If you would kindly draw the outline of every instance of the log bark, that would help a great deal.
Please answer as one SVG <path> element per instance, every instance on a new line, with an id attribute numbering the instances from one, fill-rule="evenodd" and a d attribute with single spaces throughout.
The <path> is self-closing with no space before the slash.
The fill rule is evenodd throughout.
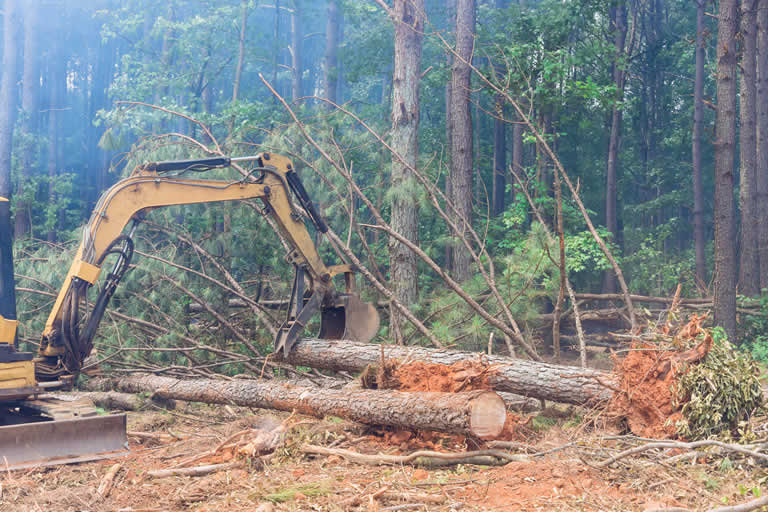
<path id="1" fill-rule="evenodd" d="M 484 439 L 493 439 L 501 433 L 506 417 L 506 409 L 503 401 L 497 394 L 487 391 L 476 391 L 464 393 L 408 393 L 395 391 L 337 390 L 291 386 L 273 381 L 238 380 L 230 381 L 207 379 L 182 380 L 154 375 L 136 375 L 128 377 L 109 379 L 94 379 L 94 387 L 132 393 L 150 392 L 157 396 L 169 399 L 294 411 L 302 414 L 319 417 L 332 415 L 370 425 L 382 425 L 421 430 L 431 430 L 473 436 Z"/>
<path id="2" fill-rule="evenodd" d="M 608 386 L 614 385 L 610 374 L 596 370 L 550 364 L 498 356 L 482 356 L 484 362 L 496 366 L 496 373 L 489 379 L 494 390 L 508 392 L 524 396 L 564 403 L 579 404 L 602 402 L 610 399 L 612 392 Z M 306 339 L 299 340 L 286 360 L 291 364 L 338 371 L 359 372 L 369 365 L 380 363 L 383 351 L 386 358 L 425 362 L 449 365 L 464 360 L 477 359 L 481 355 L 473 352 L 439 350 L 421 347 L 367 344 L 343 340 Z"/>
<path id="3" fill-rule="evenodd" d="M 167 409 L 174 409 L 177 405 L 171 400 L 157 400 L 153 397 L 147 399 L 135 394 L 110 391 L 93 391 L 91 392 L 82 392 L 50 393 L 55 398 L 61 398 L 66 401 L 82 399 L 90 400 L 96 406 L 106 410 L 113 410 L 136 411 L 144 409 L 151 403 Z"/>

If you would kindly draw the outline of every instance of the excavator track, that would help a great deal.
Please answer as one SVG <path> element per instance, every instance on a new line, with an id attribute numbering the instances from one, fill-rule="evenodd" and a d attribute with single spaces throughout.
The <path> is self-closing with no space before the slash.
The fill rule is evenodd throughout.
<path id="1" fill-rule="evenodd" d="M 75 400 L 58 396 L 42 395 L 35 399 L 6 405 L 0 416 L 0 460 L 0 468 L 15 469 L 73 463 L 117 457 L 127 454 L 126 414 L 101 415 L 91 402 L 81 399 Z"/>

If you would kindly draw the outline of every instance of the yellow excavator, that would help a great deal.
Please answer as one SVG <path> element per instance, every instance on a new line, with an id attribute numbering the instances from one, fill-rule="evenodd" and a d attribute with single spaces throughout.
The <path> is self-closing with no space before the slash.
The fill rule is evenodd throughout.
<path id="1" fill-rule="evenodd" d="M 125 448 L 125 415 L 98 415 L 92 406 L 45 398 L 45 391 L 70 387 L 92 349 L 97 328 L 116 289 L 129 267 L 133 253 L 133 235 L 148 211 L 160 207 L 258 198 L 264 204 L 264 213 L 272 217 L 290 249 L 285 258 L 296 270 L 286 319 L 279 329 L 274 342 L 275 353 L 288 354 L 299 336 L 316 313 L 321 312 L 319 337 L 327 339 L 348 339 L 370 342 L 379 329 L 379 315 L 371 304 L 363 302 L 355 291 L 354 267 L 346 264 L 326 266 L 319 255 L 303 220 L 306 215 L 320 233 L 325 233 L 329 228 L 311 200 L 290 160 L 283 155 L 262 153 L 254 156 L 231 158 L 225 157 L 148 163 L 137 167 L 129 177 L 118 182 L 101 196 L 83 232 L 83 238 L 46 322 L 37 354 L 17 351 L 15 343 L 17 323 L 14 304 L 8 304 L 8 287 L 13 285 L 11 256 L 0 248 L 0 272 L 12 274 L 0 280 L 0 426 L 0 465 L 13 467 L 70 462 L 105 457 Z M 184 176 L 251 161 L 255 165 L 244 178 L 233 181 L 194 179 Z M 114 262 L 108 274 L 99 281 L 106 258 L 111 255 Z M 88 301 L 87 294 L 98 282 L 100 290 L 92 303 Z M 333 281 L 336 276 L 344 276 L 344 286 L 340 290 Z"/>

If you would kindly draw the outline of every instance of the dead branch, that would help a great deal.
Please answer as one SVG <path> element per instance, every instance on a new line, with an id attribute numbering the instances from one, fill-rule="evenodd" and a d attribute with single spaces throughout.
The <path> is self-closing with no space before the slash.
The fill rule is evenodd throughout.
<path id="1" fill-rule="evenodd" d="M 152 478 L 163 478 L 175 476 L 184 476 L 191 477 L 202 476 L 217 472 L 236 468 L 242 466 L 242 462 L 238 461 L 187 468 L 180 468 L 160 470 L 151 471 L 147 472 L 147 475 Z"/>
<path id="2" fill-rule="evenodd" d="M 315 445 L 305 444 L 300 449 L 304 453 L 329 456 L 333 455 L 340 456 L 352 462 L 368 465 L 391 465 L 410 464 L 426 466 L 437 466 L 461 464 L 475 464 L 486 465 L 491 461 L 495 461 L 494 465 L 504 465 L 511 462 L 526 462 L 530 460 L 528 456 L 510 454 L 501 450 L 479 450 L 460 453 L 448 453 L 432 451 L 417 451 L 407 455 L 395 455 L 381 454 L 371 455 L 338 448 L 328 448 Z"/>
<path id="3" fill-rule="evenodd" d="M 675 441 L 667 441 L 651 442 L 625 450 L 610 458 L 593 465 L 598 468 L 604 468 L 619 460 L 629 456 L 653 449 L 674 449 L 693 450 L 707 446 L 716 446 L 726 451 L 739 453 L 760 459 L 764 461 L 768 461 L 768 454 L 764 454 L 754 450 L 755 446 L 724 443 L 716 440 L 704 440 L 700 441 L 689 442 Z"/>

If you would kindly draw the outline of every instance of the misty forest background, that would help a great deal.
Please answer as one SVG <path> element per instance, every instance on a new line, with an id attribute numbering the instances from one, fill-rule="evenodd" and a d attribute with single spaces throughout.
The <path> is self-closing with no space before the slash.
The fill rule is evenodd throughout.
<path id="1" fill-rule="evenodd" d="M 574 303 L 586 321 L 588 343 L 604 343 L 606 332 L 655 321 L 664 302 L 627 301 L 607 253 L 612 255 L 631 294 L 671 299 L 679 283 L 691 309 L 714 310 L 714 320 L 758 358 L 768 360 L 768 293 L 768 180 L 768 5 L 759 1 L 633 0 L 332 0 L 94 0 L 90 1 L 4 0 L 0 104 L 0 195 L 12 197 L 20 339 L 32 350 L 80 238 L 80 230 L 101 193 L 141 162 L 274 151 L 292 156 L 311 195 L 333 229 L 316 240 L 326 262 L 354 261 L 366 270 L 359 281 L 366 299 L 379 304 L 383 318 L 379 340 L 511 352 L 535 358 L 553 356 L 552 344 L 575 345 Z M 201 375 L 261 371 L 293 279 L 283 246 L 257 201 L 167 208 L 152 212 L 136 233 L 137 255 L 102 324 L 97 355 L 116 371 L 137 369 Z M 209 172 L 210 177 L 240 179 L 234 170 Z"/>

